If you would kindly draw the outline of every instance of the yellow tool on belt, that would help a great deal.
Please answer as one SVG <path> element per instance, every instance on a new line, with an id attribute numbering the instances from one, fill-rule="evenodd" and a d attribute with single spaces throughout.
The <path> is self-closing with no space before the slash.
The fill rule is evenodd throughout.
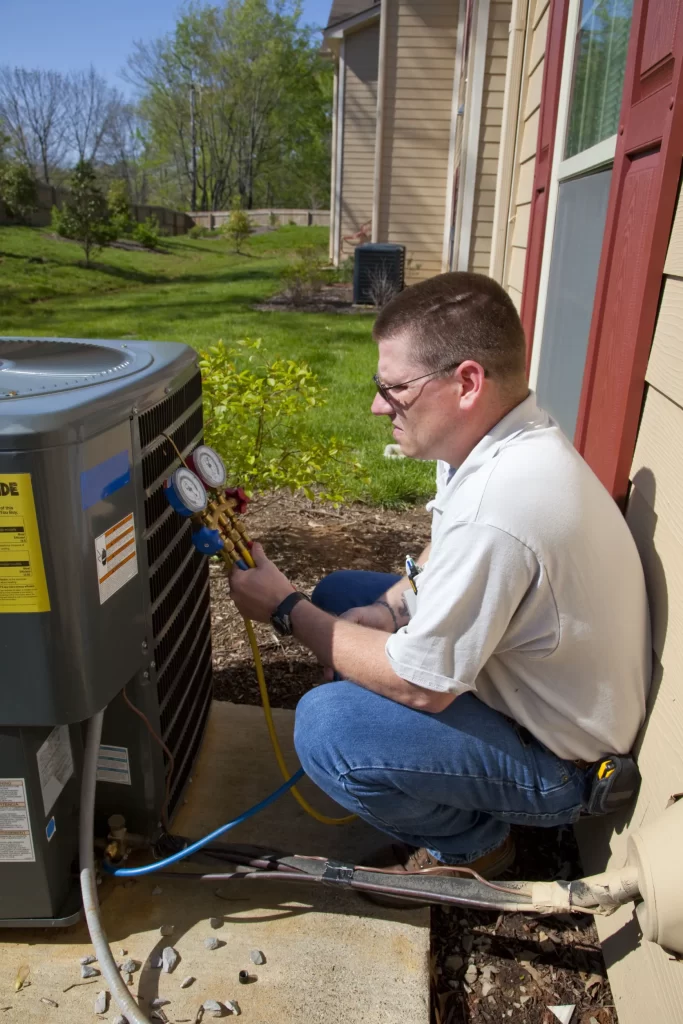
<path id="1" fill-rule="evenodd" d="M 249 500 L 241 488 L 225 489 L 227 472 L 221 458 L 211 447 L 200 445 L 185 459 L 169 435 L 165 434 L 182 464 L 164 484 L 165 494 L 170 504 L 179 514 L 191 518 L 194 527 L 192 540 L 195 547 L 204 554 L 221 556 L 227 570 L 236 567 L 240 569 L 254 568 L 255 563 L 251 555 L 252 542 L 240 517 Z M 291 778 L 276 733 L 259 649 L 252 622 L 244 617 L 244 622 L 252 653 L 267 728 L 277 763 L 286 782 Z M 337 825 L 353 821 L 356 815 L 333 818 L 316 811 L 293 785 L 290 791 L 299 804 L 311 817 L 324 824 Z"/>
<path id="2" fill-rule="evenodd" d="M 635 761 L 630 755 L 611 755 L 592 764 L 587 771 L 587 779 L 589 786 L 586 808 L 588 814 L 596 815 L 610 813 L 630 804 L 639 787 L 641 778 Z"/>

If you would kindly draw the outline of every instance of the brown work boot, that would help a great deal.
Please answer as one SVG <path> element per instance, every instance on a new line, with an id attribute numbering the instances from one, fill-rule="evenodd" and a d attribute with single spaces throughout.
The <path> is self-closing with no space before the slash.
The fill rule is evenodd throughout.
<path id="1" fill-rule="evenodd" d="M 364 862 L 363 866 L 369 869 L 378 868 L 391 873 L 402 874 L 425 871 L 429 867 L 431 875 L 450 875 L 457 878 L 456 873 L 449 870 L 453 865 L 447 865 L 433 857 L 426 848 L 416 848 L 400 843 L 394 843 L 379 849 Z M 514 841 L 510 834 L 500 846 L 464 866 L 489 879 L 497 878 L 513 863 L 516 851 Z M 410 909 L 429 905 L 412 900 L 366 892 L 363 896 L 372 902 L 389 907 Z M 418 875 L 415 884 L 420 884 Z"/>

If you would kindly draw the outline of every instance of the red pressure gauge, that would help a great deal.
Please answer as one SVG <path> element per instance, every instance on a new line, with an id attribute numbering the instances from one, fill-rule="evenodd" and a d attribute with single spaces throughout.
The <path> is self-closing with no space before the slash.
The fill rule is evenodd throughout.
<path id="1" fill-rule="evenodd" d="M 213 490 L 219 490 L 225 486 L 227 475 L 226 469 L 222 459 L 214 449 L 206 445 L 199 445 L 187 459 L 187 464 L 199 478 L 205 486 Z"/>

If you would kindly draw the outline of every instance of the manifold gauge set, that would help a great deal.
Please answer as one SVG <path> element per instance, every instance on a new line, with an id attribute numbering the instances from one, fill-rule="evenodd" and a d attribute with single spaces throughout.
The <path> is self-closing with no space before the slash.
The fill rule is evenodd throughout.
<path id="1" fill-rule="evenodd" d="M 224 560 L 246 568 L 252 543 L 239 516 L 245 511 L 249 500 L 242 488 L 226 488 L 227 474 L 226 468 L 219 454 L 213 448 L 200 444 L 164 483 L 164 492 L 169 503 L 178 514 L 192 519 L 193 525 L 192 541 L 196 549 L 206 555 L 220 555 Z"/>

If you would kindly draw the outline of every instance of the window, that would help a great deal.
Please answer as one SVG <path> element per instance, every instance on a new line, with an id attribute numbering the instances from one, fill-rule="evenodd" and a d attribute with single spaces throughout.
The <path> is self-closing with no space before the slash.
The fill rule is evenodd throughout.
<path id="1" fill-rule="evenodd" d="M 569 438 L 573 437 L 578 412 L 597 275 L 610 187 L 611 169 L 560 183 L 542 345 L 543 351 L 536 386 L 539 402 L 558 423 Z"/>
<path id="2" fill-rule="evenodd" d="M 631 23 L 632 0 L 569 0 L 568 25 L 564 51 L 554 157 L 548 193 L 548 208 L 529 384 L 537 391 L 539 402 L 556 420 L 570 439 L 574 436 L 579 404 L 610 188 Z"/>
<path id="3" fill-rule="evenodd" d="M 632 12 L 632 0 L 582 0 L 578 30 L 576 36 L 568 126 L 564 158 L 570 158 L 617 133 Z"/>

